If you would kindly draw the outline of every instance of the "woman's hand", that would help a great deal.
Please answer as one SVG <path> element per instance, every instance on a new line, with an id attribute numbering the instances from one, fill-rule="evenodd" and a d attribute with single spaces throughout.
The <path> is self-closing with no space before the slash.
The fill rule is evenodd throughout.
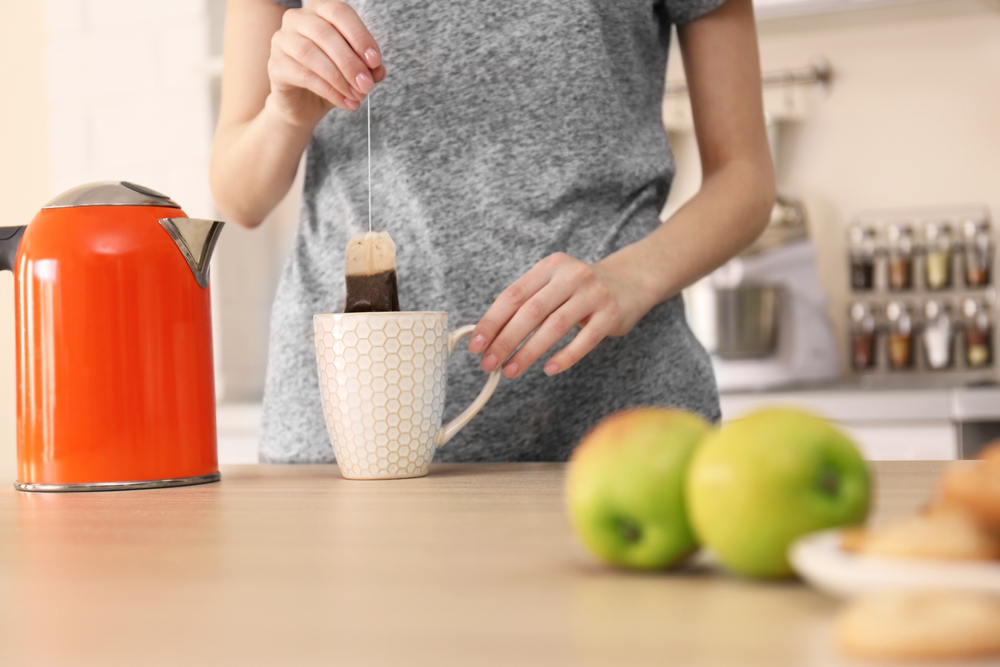
<path id="1" fill-rule="evenodd" d="M 305 8 L 289 10 L 283 13 L 281 28 L 273 34 L 267 68 L 271 92 L 266 103 L 287 122 L 293 125 L 314 125 L 334 106 L 353 111 L 359 107 L 361 101 L 386 75 L 378 46 L 359 16 L 348 4 L 334 0 L 312 0 Z"/>
<path id="2" fill-rule="evenodd" d="M 488 373 L 503 364 L 503 374 L 510 379 L 518 376 L 577 325 L 582 327 L 569 344 L 550 359 L 543 370 L 549 376 L 567 369 L 588 353 L 606 336 L 625 335 L 649 309 L 648 300 L 637 281 L 606 261 L 591 265 L 560 252 L 544 258 L 501 293 L 477 325 L 470 340 L 469 350 L 475 354 L 484 352 L 480 367 Z"/>

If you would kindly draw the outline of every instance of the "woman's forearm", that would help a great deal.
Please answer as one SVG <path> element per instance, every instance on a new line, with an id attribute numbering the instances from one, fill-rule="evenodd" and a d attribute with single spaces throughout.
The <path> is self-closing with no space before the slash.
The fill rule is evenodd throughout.
<path id="1" fill-rule="evenodd" d="M 287 193 L 294 179 L 301 158 L 312 132 L 313 125 L 291 125 L 270 110 L 269 98 L 261 112 L 250 121 L 219 127 L 213 145 L 210 173 L 211 188 L 217 204 L 224 215 L 234 222 L 247 227 L 258 226 Z"/>
<path id="2" fill-rule="evenodd" d="M 698 193 L 649 237 L 612 255 L 600 263 L 626 277 L 635 299 L 630 308 L 642 314 L 717 268 L 750 244 L 764 230 L 775 200 L 775 176 L 765 129 L 755 22 L 751 0 L 730 0 L 705 16 L 678 28 L 704 179 Z"/>
<path id="3" fill-rule="evenodd" d="M 314 127 L 334 107 L 353 111 L 386 73 L 377 44 L 351 5 L 333 0 L 313 0 L 301 9 L 287 9 L 272 0 L 229 0 L 227 7 L 224 56 L 225 60 L 218 128 L 213 146 L 210 173 L 211 187 L 220 210 L 233 221 L 248 227 L 258 226 L 288 192 Z"/>
<path id="4" fill-rule="evenodd" d="M 644 313 L 723 264 L 750 244 L 764 230 L 776 197 L 773 170 L 769 160 L 758 163 L 734 160 L 706 177 L 698 193 L 663 224 L 645 239 L 622 249 L 601 261 L 599 265 L 630 277 L 631 284 L 640 286 L 636 298 L 640 300 L 639 309 Z"/>

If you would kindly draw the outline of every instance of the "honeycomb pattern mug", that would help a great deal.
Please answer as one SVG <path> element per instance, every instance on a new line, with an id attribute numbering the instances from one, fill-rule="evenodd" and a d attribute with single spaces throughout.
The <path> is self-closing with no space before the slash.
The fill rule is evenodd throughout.
<path id="1" fill-rule="evenodd" d="M 473 403 L 447 425 L 442 426 L 448 359 L 458 341 L 472 332 L 473 325 L 448 332 L 446 312 L 371 312 L 315 315 L 313 321 L 319 380 L 326 425 L 342 475 L 349 479 L 396 479 L 426 476 L 436 448 L 445 444 L 478 413 L 492 395 L 499 381 L 500 371 L 494 371 Z"/>

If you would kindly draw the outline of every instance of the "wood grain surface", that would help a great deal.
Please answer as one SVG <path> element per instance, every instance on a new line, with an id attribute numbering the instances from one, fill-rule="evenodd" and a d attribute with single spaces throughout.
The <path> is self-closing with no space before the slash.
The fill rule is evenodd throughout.
<path id="1" fill-rule="evenodd" d="M 567 523 L 562 504 L 563 464 L 437 465 L 426 479 L 347 482 L 334 466 L 239 466 L 224 468 L 221 483 L 172 489 L 51 495 L 0 489 L 0 665 L 88 666 L 105 665 L 521 665 L 841 665 L 827 635 L 838 602 L 796 582 L 758 583 L 727 576 L 703 561 L 679 573 L 634 574 L 597 565 L 578 545 Z M 876 521 L 915 509 L 928 499 L 942 465 L 934 462 L 877 463 Z"/>

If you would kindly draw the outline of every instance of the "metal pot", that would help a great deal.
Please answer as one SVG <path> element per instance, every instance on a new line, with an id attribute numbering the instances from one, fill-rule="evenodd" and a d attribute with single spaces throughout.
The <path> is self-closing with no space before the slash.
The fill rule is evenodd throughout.
<path id="1" fill-rule="evenodd" d="M 719 358 L 728 360 L 768 358 L 774 354 L 778 344 L 779 315 L 785 289 L 777 285 L 744 285 L 731 288 L 715 288 L 716 327 L 717 339 L 715 353 Z"/>

